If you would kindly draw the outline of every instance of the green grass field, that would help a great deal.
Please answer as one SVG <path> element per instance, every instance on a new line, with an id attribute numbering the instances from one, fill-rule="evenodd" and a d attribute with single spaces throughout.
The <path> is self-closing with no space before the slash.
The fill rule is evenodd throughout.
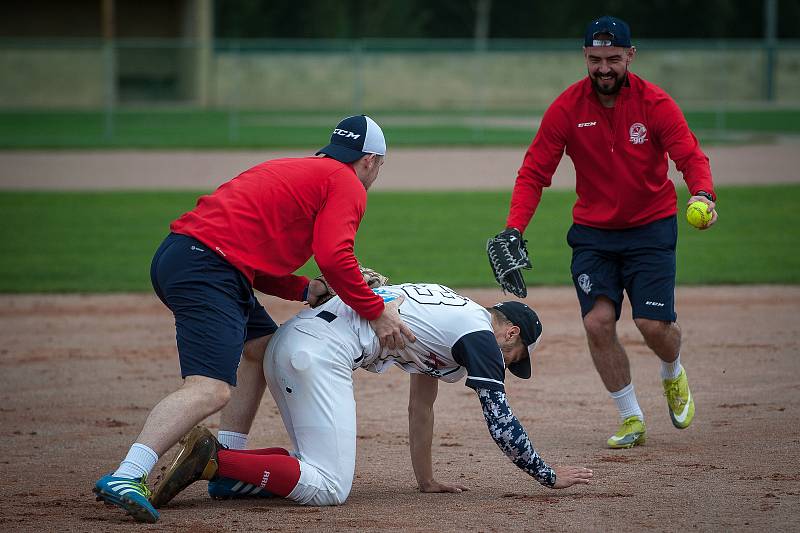
<path id="1" fill-rule="evenodd" d="M 110 130 L 103 112 L 0 112 L 0 149 L 33 148 L 151 148 L 156 149 L 189 148 L 306 148 L 319 145 L 328 136 L 333 125 L 349 112 L 284 112 L 168 110 L 150 111 L 123 110 L 114 112 Z M 466 112 L 408 112 L 369 110 L 370 114 L 380 121 L 391 146 L 507 145 L 522 146 L 529 144 L 534 133 L 535 116 L 543 110 L 478 114 Z M 734 110 L 717 113 L 708 111 L 686 112 L 687 120 L 704 143 L 753 142 L 778 134 L 800 134 L 800 109 L 771 109 L 767 110 Z"/>
<path id="2" fill-rule="evenodd" d="M 4 248 L 0 265 L 0 293 L 149 291 L 149 259 L 166 233 L 170 221 L 193 206 L 199 192 L 36 193 L 1 192 L 0 197 L 0 235 Z M 370 194 L 367 214 L 358 235 L 356 253 L 362 262 L 389 275 L 393 281 L 434 281 L 457 287 L 494 286 L 485 254 L 485 239 L 502 228 L 511 192 L 374 193 Z M 800 185 L 768 187 L 730 187 L 719 190 L 720 223 L 706 233 L 692 229 L 681 216 L 679 223 L 678 282 L 684 284 L 800 283 L 800 214 Z M 569 285 L 570 252 L 565 240 L 574 193 L 570 191 L 548 190 L 526 235 L 535 270 L 524 273 L 529 285 Z M 312 262 L 301 270 L 307 274 L 317 271 Z M 680 206 L 685 204 L 685 193 L 680 196 Z"/>

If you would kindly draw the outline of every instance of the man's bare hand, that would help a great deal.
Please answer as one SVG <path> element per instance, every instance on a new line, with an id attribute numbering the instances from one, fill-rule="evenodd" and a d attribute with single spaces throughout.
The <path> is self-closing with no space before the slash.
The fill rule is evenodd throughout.
<path id="1" fill-rule="evenodd" d="M 329 294 L 329 288 L 324 282 L 317 279 L 311 279 L 308 286 L 307 301 L 310 307 L 312 308 L 316 307 L 320 298 Z"/>
<path id="2" fill-rule="evenodd" d="M 405 348 L 406 340 L 409 342 L 415 342 L 416 338 L 411 330 L 403 321 L 399 313 L 399 306 L 405 298 L 401 296 L 393 301 L 386 303 L 383 313 L 375 320 L 370 321 L 370 325 L 375 332 L 379 339 L 381 347 L 387 348 L 392 350 Z"/>
<path id="3" fill-rule="evenodd" d="M 567 466 L 562 467 L 554 467 L 556 475 L 556 482 L 553 488 L 556 489 L 561 489 L 569 487 L 575 484 L 588 484 L 593 475 L 592 470 L 583 467 Z"/>
<path id="4" fill-rule="evenodd" d="M 465 485 L 458 483 L 444 483 L 434 480 L 419 484 L 420 492 L 427 493 L 458 493 L 469 490 Z"/>

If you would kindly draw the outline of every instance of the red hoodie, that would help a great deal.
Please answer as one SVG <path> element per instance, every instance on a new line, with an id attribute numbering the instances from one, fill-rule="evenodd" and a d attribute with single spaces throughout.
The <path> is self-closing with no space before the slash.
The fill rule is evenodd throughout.
<path id="1" fill-rule="evenodd" d="M 564 152 L 572 159 L 575 168 L 577 200 L 573 208 L 574 223 L 608 229 L 620 229 L 640 226 L 675 214 L 677 199 L 674 185 L 668 177 L 668 154 L 682 173 L 691 193 L 705 191 L 713 194 L 713 185 L 709 162 L 689 128 L 681 111 L 669 95 L 657 86 L 629 72 L 628 81 L 620 90 L 613 109 L 603 108 L 588 77 L 572 85 L 557 98 L 544 114 L 540 127 L 526 154 L 515 183 L 507 225 L 524 232 L 540 201 L 543 187 L 549 186 L 554 172 Z"/>
<path id="2" fill-rule="evenodd" d="M 258 291 L 292 300 L 300 300 L 309 281 L 307 277 L 291 275 L 312 256 L 330 285 L 344 301 L 364 318 L 374 320 L 380 316 L 384 307 L 382 299 L 369 289 L 359 271 L 353 251 L 355 235 L 366 208 L 366 191 L 351 166 L 329 158 L 310 157 L 272 160 L 259 164 L 220 186 L 214 193 L 199 198 L 196 207 L 173 222 L 170 227 L 173 232 L 194 237 L 213 249 L 244 274 Z"/>

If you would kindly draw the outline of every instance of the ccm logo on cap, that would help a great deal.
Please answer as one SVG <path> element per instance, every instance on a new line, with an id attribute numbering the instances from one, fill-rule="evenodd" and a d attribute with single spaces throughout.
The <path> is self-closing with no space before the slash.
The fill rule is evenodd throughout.
<path id="1" fill-rule="evenodd" d="M 350 131 L 339 129 L 338 128 L 333 130 L 333 134 L 336 135 L 343 136 L 347 138 L 350 138 L 357 139 L 362 135 L 360 134 L 356 134 Z"/>

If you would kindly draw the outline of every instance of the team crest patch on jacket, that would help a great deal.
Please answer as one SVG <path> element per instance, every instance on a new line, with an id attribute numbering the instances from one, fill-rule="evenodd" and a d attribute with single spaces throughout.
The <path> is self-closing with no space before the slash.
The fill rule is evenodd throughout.
<path id="1" fill-rule="evenodd" d="M 641 123 L 638 122 L 631 125 L 629 131 L 630 142 L 635 145 L 640 144 L 644 144 L 647 140 L 646 136 L 647 130 L 645 126 Z"/>
<path id="2" fill-rule="evenodd" d="M 578 277 L 578 282 L 579 286 L 586 294 L 590 293 L 592 286 L 590 279 L 588 275 L 584 273 Z"/>

